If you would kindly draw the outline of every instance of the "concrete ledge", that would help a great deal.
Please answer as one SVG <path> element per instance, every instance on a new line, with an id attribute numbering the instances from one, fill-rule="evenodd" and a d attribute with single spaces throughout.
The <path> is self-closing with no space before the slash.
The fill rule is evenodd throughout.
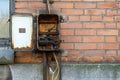
<path id="1" fill-rule="evenodd" d="M 85 63 L 87 64 L 79 63 L 63 63 L 62 66 L 62 80 L 120 80 L 120 64 L 101 64 L 97 63 L 95 64 Z M 10 65 L 11 70 L 12 74 L 13 80 L 43 80 L 43 72 L 42 68 L 43 70 L 42 64 L 17 64 L 13 65 Z"/>

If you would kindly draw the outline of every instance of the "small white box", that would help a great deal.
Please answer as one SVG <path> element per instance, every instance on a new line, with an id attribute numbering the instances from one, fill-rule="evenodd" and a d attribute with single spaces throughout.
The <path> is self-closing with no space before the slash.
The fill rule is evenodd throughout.
<path id="1" fill-rule="evenodd" d="M 15 14 L 13 15 L 12 16 L 12 47 L 15 49 L 20 49 L 23 48 L 21 49 L 28 48 L 32 48 L 32 41 L 33 27 L 33 16 L 29 14 Z"/>

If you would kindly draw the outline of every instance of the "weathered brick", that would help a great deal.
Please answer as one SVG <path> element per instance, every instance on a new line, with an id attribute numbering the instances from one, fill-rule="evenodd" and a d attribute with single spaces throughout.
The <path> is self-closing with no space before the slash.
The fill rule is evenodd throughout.
<path id="1" fill-rule="evenodd" d="M 115 21 L 120 21 L 120 16 L 115 16 Z"/>
<path id="2" fill-rule="evenodd" d="M 116 28 L 116 23 L 105 23 L 105 27 L 108 28 Z"/>
<path id="3" fill-rule="evenodd" d="M 95 8 L 96 7 L 96 3 L 76 3 L 75 6 L 75 8 Z M 87 6 L 86 7 L 86 5 L 87 5 Z"/>
<path id="4" fill-rule="evenodd" d="M 62 35 L 61 40 L 64 40 L 64 42 L 81 42 L 82 40 L 83 39 L 79 36 L 63 36 Z"/>
<path id="5" fill-rule="evenodd" d="M 102 16 L 93 16 L 91 17 L 92 21 L 102 21 Z"/>
<path id="6" fill-rule="evenodd" d="M 117 10 L 107 10 L 107 15 L 117 15 Z"/>
<path id="7" fill-rule="evenodd" d="M 105 57 L 104 60 L 106 62 L 114 62 L 115 61 L 113 57 Z"/>
<path id="8" fill-rule="evenodd" d="M 82 0 L 85 1 L 92 1 L 90 2 L 96 1 L 94 2 L 99 1 L 105 1 L 103 0 Z"/>
<path id="9" fill-rule="evenodd" d="M 31 57 L 32 56 L 32 52 L 27 52 L 27 55 L 26 52 L 19 52 L 21 51 L 15 53 L 16 58 L 17 57 Z"/>
<path id="10" fill-rule="evenodd" d="M 102 56 L 100 57 L 105 56 L 105 50 L 87 50 L 85 51 L 84 52 L 84 56 L 90 56 L 88 57 L 93 56 Z"/>
<path id="11" fill-rule="evenodd" d="M 117 28 L 120 29 L 120 23 L 117 23 Z"/>
<path id="12" fill-rule="evenodd" d="M 115 3 L 98 3 L 97 6 L 99 8 L 117 8 L 119 6 Z"/>
<path id="13" fill-rule="evenodd" d="M 62 9 L 62 14 L 71 15 L 82 15 L 83 14 L 83 10 L 79 9 Z"/>
<path id="14" fill-rule="evenodd" d="M 117 52 L 113 50 L 109 50 L 111 51 L 106 51 L 106 55 L 104 56 L 112 57 L 117 56 Z"/>
<path id="15" fill-rule="evenodd" d="M 16 59 L 15 57 L 15 62 L 18 63 L 30 63 L 31 61 L 31 57 L 21 57 L 19 58 L 18 56 Z"/>
<path id="16" fill-rule="evenodd" d="M 105 42 L 116 42 L 117 41 L 115 36 L 106 36 L 105 38 Z"/>
<path id="17" fill-rule="evenodd" d="M 15 5 L 16 8 L 28 8 L 29 6 L 29 2 L 16 2 Z"/>
<path id="18" fill-rule="evenodd" d="M 119 44 L 113 44 L 109 43 L 111 44 L 105 43 L 107 44 L 98 44 L 98 49 L 119 49 Z"/>
<path id="19" fill-rule="evenodd" d="M 84 56 L 83 61 L 88 62 L 102 62 L 103 61 L 103 57 L 85 57 Z"/>
<path id="20" fill-rule="evenodd" d="M 73 50 L 68 52 L 70 53 L 66 56 L 71 57 L 82 57 L 84 55 L 82 51 L 77 50 Z"/>
<path id="21" fill-rule="evenodd" d="M 70 16 L 68 17 L 69 21 L 75 22 L 74 21 L 76 22 L 79 21 L 79 16 Z"/>
<path id="22" fill-rule="evenodd" d="M 95 23 L 97 22 L 92 23 L 88 22 L 89 23 L 83 23 L 83 27 L 86 28 L 104 28 L 104 23 Z"/>
<path id="23" fill-rule="evenodd" d="M 106 22 L 113 22 L 114 21 L 114 17 L 112 16 L 104 16 L 103 21 Z"/>
<path id="24" fill-rule="evenodd" d="M 96 30 L 88 29 L 90 30 L 84 29 L 76 29 L 75 31 L 75 35 L 96 35 Z"/>
<path id="25" fill-rule="evenodd" d="M 80 16 L 80 21 L 90 21 L 90 16 Z"/>
<path id="26" fill-rule="evenodd" d="M 39 1 L 35 1 L 37 2 L 29 2 L 29 8 L 45 8 L 46 7 L 44 3 Z"/>
<path id="27" fill-rule="evenodd" d="M 99 42 L 104 42 L 104 37 L 102 36 L 85 36 L 87 37 L 83 37 L 83 42 L 96 42 L 94 43 Z"/>
<path id="28" fill-rule="evenodd" d="M 34 9 L 16 9 L 15 12 L 18 13 L 32 13 L 30 14 L 35 13 L 38 12 Z"/>
<path id="29" fill-rule="evenodd" d="M 61 49 L 74 49 L 74 44 L 72 43 L 62 43 L 61 45 Z"/>
<path id="30" fill-rule="evenodd" d="M 120 62 L 120 57 L 114 57 L 115 62 Z"/>
<path id="31" fill-rule="evenodd" d="M 117 42 L 120 42 L 120 36 L 117 37 Z"/>
<path id="32" fill-rule="evenodd" d="M 68 57 L 68 61 L 70 62 L 74 62 L 72 61 L 76 62 L 80 61 L 80 58 L 78 57 Z"/>
<path id="33" fill-rule="evenodd" d="M 90 44 L 86 43 L 75 43 L 75 49 L 81 50 L 85 50 L 88 49 L 86 50 L 91 49 L 96 49 L 96 44 L 88 43 Z"/>
<path id="34" fill-rule="evenodd" d="M 103 9 L 104 10 L 98 9 L 86 9 L 85 12 L 86 15 L 101 15 L 105 14 L 105 10 Z"/>
<path id="35" fill-rule="evenodd" d="M 62 1 L 67 1 L 72 2 L 81 1 L 83 0 L 59 0 Z"/>
<path id="36" fill-rule="evenodd" d="M 68 58 L 66 57 L 62 57 L 61 60 L 66 62 L 67 60 L 68 62 Z"/>
<path id="37" fill-rule="evenodd" d="M 118 56 L 120 56 L 120 50 L 118 50 Z"/>
<path id="38" fill-rule="evenodd" d="M 62 23 L 61 26 L 61 28 L 72 29 L 78 28 L 82 28 L 82 24 L 80 23 Z"/>
<path id="39" fill-rule="evenodd" d="M 73 3 L 70 3 L 66 2 L 68 3 L 62 2 L 56 2 L 52 5 L 53 9 L 54 7 L 57 8 L 73 8 Z"/>
<path id="40" fill-rule="evenodd" d="M 60 30 L 62 36 L 63 35 L 74 35 L 74 30 L 72 29 L 63 29 L 65 30 Z"/>
<path id="41" fill-rule="evenodd" d="M 97 33 L 99 35 L 118 35 L 118 30 L 98 30 Z"/>

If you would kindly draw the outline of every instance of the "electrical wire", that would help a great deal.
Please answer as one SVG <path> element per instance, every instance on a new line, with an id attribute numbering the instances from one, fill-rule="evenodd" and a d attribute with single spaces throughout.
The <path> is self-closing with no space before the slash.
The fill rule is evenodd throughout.
<path id="1" fill-rule="evenodd" d="M 60 72 L 60 68 L 58 60 L 56 55 L 54 51 L 53 54 L 56 64 L 56 67 L 53 71 L 52 67 L 49 67 L 49 71 L 52 75 L 52 80 L 58 80 L 59 74 Z M 53 48 L 53 47 L 52 46 L 52 48 Z M 56 74 L 56 75 L 55 76 L 55 74 Z"/>
<path id="2" fill-rule="evenodd" d="M 52 13 L 50 11 L 50 2 L 51 1 L 47 0 L 47 6 L 48 14 Z"/>

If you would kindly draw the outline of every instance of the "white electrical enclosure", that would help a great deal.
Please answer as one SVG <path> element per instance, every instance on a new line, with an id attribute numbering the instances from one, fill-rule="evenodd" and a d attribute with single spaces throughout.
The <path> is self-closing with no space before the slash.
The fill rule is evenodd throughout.
<path id="1" fill-rule="evenodd" d="M 15 14 L 13 15 L 12 16 L 12 47 L 15 49 L 22 49 L 20 48 L 25 49 L 32 48 L 32 41 L 33 27 L 33 19 L 32 15 L 26 14 Z"/>

